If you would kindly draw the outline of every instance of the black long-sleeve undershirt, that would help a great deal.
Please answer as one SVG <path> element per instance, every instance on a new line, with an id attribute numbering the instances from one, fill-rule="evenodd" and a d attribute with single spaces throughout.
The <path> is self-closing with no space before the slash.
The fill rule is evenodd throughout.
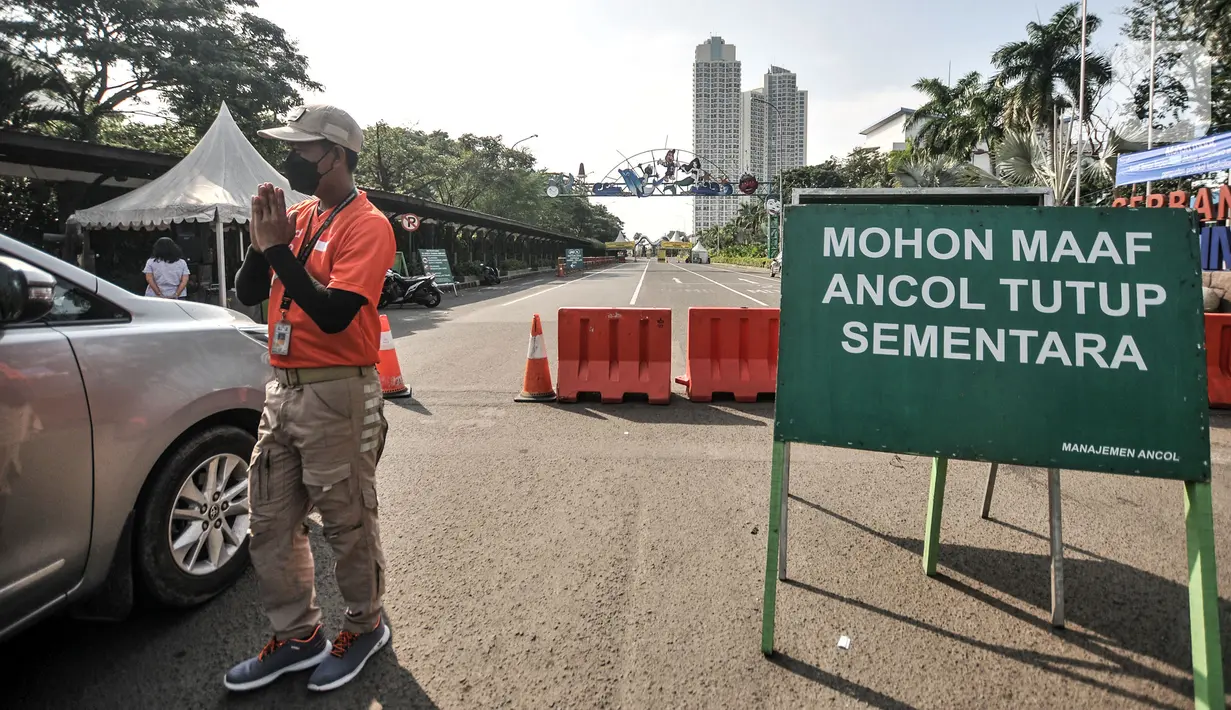
<path id="1" fill-rule="evenodd" d="M 250 247 L 236 277 L 236 298 L 245 305 L 254 306 L 270 297 L 269 269 L 272 268 L 282 282 L 285 292 L 325 334 L 336 334 L 346 329 L 367 301 L 363 296 L 347 290 L 326 288 L 313 278 L 285 244 L 268 248 L 262 253 Z M 270 304 L 271 315 L 278 308 L 280 304 Z"/>
<path id="2" fill-rule="evenodd" d="M 269 298 L 270 288 L 269 265 L 263 254 L 250 246 L 236 275 L 235 284 L 236 296 L 240 303 L 247 306 L 254 306 Z"/>

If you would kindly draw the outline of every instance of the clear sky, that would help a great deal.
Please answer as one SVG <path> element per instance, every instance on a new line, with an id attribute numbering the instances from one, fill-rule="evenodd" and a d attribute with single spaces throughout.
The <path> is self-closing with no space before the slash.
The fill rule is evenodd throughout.
<path id="1" fill-rule="evenodd" d="M 715 34 L 736 45 L 745 89 L 756 87 L 771 63 L 795 71 L 799 87 L 809 91 L 808 163 L 813 164 L 861 145 L 859 131 L 903 106 L 914 108 L 921 102 L 910 86 L 921 76 L 958 77 L 969 70 L 988 71 L 990 54 L 1001 44 L 1025 38 L 1026 22 L 1047 18 L 1065 3 L 1055 0 L 1020 2 L 1008 0 L 790 0 L 675 2 L 635 2 L 451 0 L 447 1 L 349 0 L 343 6 L 311 0 L 260 0 L 260 12 L 286 30 L 310 61 L 310 74 L 326 88 L 317 98 L 344 107 L 364 126 L 381 120 L 459 135 L 466 132 L 503 136 L 509 144 L 534 133 L 539 136 L 523 143 L 548 170 L 574 172 L 582 161 L 594 181 L 621 162 L 621 157 L 665 144 L 691 149 L 691 67 L 696 46 Z M 628 235 L 638 230 L 654 237 L 672 229 L 691 230 L 691 197 L 607 198 L 602 201 L 625 221 Z M 1126 0 L 1089 0 L 1089 10 L 1103 19 L 1103 28 L 1092 40 L 1101 47 L 1116 43 L 1124 19 L 1120 12 Z"/>

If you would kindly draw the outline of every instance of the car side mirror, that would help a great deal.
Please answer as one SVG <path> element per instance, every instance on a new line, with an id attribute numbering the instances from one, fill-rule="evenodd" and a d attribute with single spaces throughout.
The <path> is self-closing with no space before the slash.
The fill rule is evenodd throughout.
<path id="1" fill-rule="evenodd" d="M 24 322 L 40 319 L 50 312 L 54 304 L 55 278 L 49 273 L 13 258 L 0 256 L 0 324 L 8 324 Z"/>

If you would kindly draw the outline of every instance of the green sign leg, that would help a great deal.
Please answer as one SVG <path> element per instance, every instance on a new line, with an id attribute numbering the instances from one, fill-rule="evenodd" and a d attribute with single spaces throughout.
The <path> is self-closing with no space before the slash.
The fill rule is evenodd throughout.
<path id="1" fill-rule="evenodd" d="M 941 521 L 948 462 L 948 458 L 933 458 L 923 552 L 923 565 L 925 573 L 928 577 L 935 576 L 939 544 Z"/>
<path id="2" fill-rule="evenodd" d="M 1051 589 L 1051 622 L 1054 627 L 1061 628 L 1065 627 L 1063 555 L 1061 491 L 1059 469 L 1049 468 L 1047 473 L 1048 479 L 1050 569 Z"/>
<path id="3" fill-rule="evenodd" d="M 782 446 L 781 462 L 780 513 L 778 545 L 779 550 L 778 563 L 778 580 L 782 581 L 788 579 L 787 562 L 789 535 L 789 518 L 788 513 L 790 490 L 790 474 L 791 442 L 785 442 Z"/>
<path id="4" fill-rule="evenodd" d="M 1214 543 L 1211 485 L 1207 482 L 1185 482 L 1185 510 L 1189 575 L 1189 597 L 1194 685 L 1194 706 L 1199 710 L 1225 707 L 1219 622 L 1219 610 Z"/>
<path id="5" fill-rule="evenodd" d="M 761 648 L 763 654 L 770 655 L 773 651 L 777 584 L 778 580 L 779 540 L 782 504 L 785 498 L 783 490 L 784 442 L 775 441 L 773 447 L 771 477 L 770 507 L 769 524 L 767 532 L 767 550 L 763 607 L 762 639 Z"/>
<path id="6" fill-rule="evenodd" d="M 990 519 L 990 509 L 992 501 L 999 463 L 991 463 L 988 477 L 986 483 L 984 500 L 981 515 L 982 519 Z"/>

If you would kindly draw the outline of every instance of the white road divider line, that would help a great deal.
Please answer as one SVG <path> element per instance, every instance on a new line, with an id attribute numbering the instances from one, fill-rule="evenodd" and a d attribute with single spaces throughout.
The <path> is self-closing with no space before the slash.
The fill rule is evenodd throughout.
<path id="1" fill-rule="evenodd" d="M 675 277 L 672 277 L 674 282 L 681 285 L 682 283 L 679 278 Z"/>
<path id="2" fill-rule="evenodd" d="M 686 272 L 704 279 L 729 291 L 754 302 L 759 305 L 765 307 L 769 307 L 769 305 L 747 294 L 732 288 L 726 285 L 709 278 L 697 272 L 691 271 L 682 267 L 677 264 L 672 263 L 672 265 Z"/>
<path id="3" fill-rule="evenodd" d="M 624 264 L 617 264 L 617 265 L 591 273 L 574 280 L 555 286 L 550 287 L 522 297 L 496 305 L 495 307 L 502 307 L 514 304 L 564 287 L 599 274 L 624 266 Z"/>
<path id="4" fill-rule="evenodd" d="M 769 280 L 775 282 L 779 280 L 773 277 L 763 276 L 746 272 L 732 270 L 715 267 L 710 267 L 716 271 L 720 271 L 726 273 L 749 276 L 753 278 Z"/>
<path id="5" fill-rule="evenodd" d="M 642 273 L 632 297 L 629 303 L 630 307 L 635 305 L 641 289 L 650 264 L 647 260 L 646 266 Z"/>
<path id="6" fill-rule="evenodd" d="M 738 279 L 746 283 L 756 285 L 760 285 L 759 282 L 754 281 L 747 279 L 741 277 L 741 278 Z"/>

